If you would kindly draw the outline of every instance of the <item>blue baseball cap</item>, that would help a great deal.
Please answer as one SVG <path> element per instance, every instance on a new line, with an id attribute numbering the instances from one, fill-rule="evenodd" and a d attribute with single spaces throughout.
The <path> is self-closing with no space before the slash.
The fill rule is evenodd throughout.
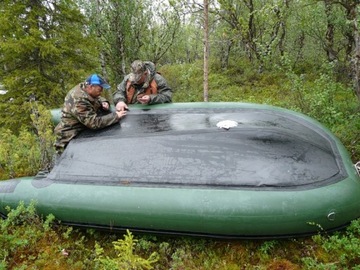
<path id="1" fill-rule="evenodd" d="M 90 85 L 99 85 L 105 89 L 109 89 L 110 87 L 110 85 L 100 76 L 96 74 L 93 74 L 87 78 L 85 82 Z"/>

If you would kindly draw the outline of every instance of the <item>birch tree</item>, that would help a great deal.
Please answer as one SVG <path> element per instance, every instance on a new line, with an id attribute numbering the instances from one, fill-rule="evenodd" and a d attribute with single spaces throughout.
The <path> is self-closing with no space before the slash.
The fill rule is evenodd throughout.
<path id="1" fill-rule="evenodd" d="M 209 89 L 208 84 L 209 86 L 208 79 L 208 75 L 209 69 L 208 65 L 209 57 L 209 24 L 208 17 L 209 9 L 208 11 L 209 5 L 208 0 L 204 0 L 204 13 L 203 11 L 204 21 L 203 25 L 204 33 L 204 80 L 203 84 L 204 92 L 204 102 L 208 102 Z"/>

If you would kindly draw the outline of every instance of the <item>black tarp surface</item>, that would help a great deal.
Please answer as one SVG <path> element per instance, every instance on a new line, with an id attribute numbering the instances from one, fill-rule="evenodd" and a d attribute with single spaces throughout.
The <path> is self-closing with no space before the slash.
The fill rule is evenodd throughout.
<path id="1" fill-rule="evenodd" d="M 99 131 L 85 131 L 70 143 L 60 160 L 48 177 L 50 180 L 91 183 L 104 183 L 134 185 L 175 185 L 181 187 L 191 186 L 212 187 L 248 187 L 295 188 L 322 185 L 344 178 L 340 155 L 328 134 L 319 127 L 295 115 L 270 110 L 254 109 L 200 109 L 162 109 L 130 111 L 121 123 Z M 238 126 L 227 129 L 217 127 L 218 122 L 229 120 L 236 122 Z"/>

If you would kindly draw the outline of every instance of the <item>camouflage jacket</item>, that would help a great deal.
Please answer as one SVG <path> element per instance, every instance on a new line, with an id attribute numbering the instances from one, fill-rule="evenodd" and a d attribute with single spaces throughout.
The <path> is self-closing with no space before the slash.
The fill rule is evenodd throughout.
<path id="1" fill-rule="evenodd" d="M 131 102 L 130 103 L 134 104 L 141 103 L 137 101 L 137 96 L 144 93 L 149 86 L 152 80 L 155 80 L 157 87 L 157 94 L 150 94 L 150 100 L 149 104 L 169 103 L 172 102 L 172 90 L 167 84 L 165 78 L 156 72 L 155 66 L 152 62 L 146 61 L 145 65 L 149 72 L 148 77 L 143 85 L 137 85 L 135 84 L 131 85 L 135 88 L 135 92 Z M 128 81 L 130 74 L 129 74 L 124 77 L 122 82 L 118 85 L 116 90 L 113 94 L 113 98 L 115 105 L 120 101 L 127 103 L 127 87 Z"/>
<path id="2" fill-rule="evenodd" d="M 64 106 L 61 112 L 61 120 L 55 128 L 56 141 L 55 146 L 58 150 L 64 149 L 71 139 L 72 139 L 82 131 L 87 128 L 92 129 L 100 129 L 113 124 L 119 122 L 119 118 L 115 112 L 107 111 L 103 110 L 102 106 L 102 102 L 106 101 L 103 97 L 93 98 L 83 89 L 83 85 L 79 84 L 69 91 L 69 92 L 65 98 Z"/>

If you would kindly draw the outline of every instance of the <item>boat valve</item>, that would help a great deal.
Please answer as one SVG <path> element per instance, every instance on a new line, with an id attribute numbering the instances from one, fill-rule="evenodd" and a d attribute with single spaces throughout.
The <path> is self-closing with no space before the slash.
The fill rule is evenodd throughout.
<path id="1" fill-rule="evenodd" d="M 336 215 L 335 211 L 332 211 L 328 213 L 327 217 L 329 221 L 334 221 L 335 219 L 335 215 Z"/>

